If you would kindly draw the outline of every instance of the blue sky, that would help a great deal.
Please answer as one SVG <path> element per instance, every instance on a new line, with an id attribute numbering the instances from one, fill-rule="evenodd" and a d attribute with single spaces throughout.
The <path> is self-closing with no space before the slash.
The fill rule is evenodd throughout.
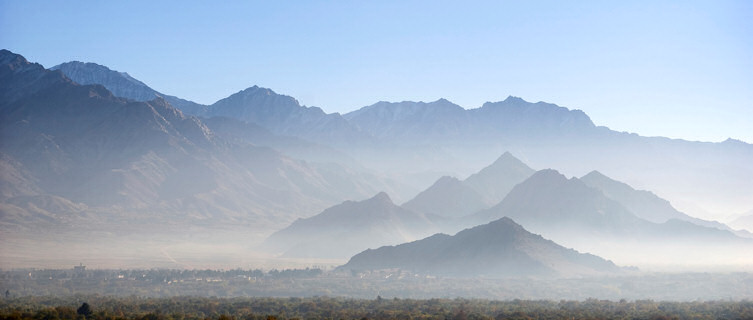
<path id="1" fill-rule="evenodd" d="M 227 1 L 220 5 L 207 2 L 125 1 L 22 1 L 0 0 L 0 45 L 46 67 L 72 60 L 94 62 L 128 73 L 161 92 L 208 104 L 255 84 L 295 97 L 304 105 L 321 107 L 328 112 L 347 112 L 380 101 L 431 101 L 444 97 L 466 108 L 477 108 L 487 101 L 500 101 L 513 94 L 529 101 L 545 101 L 585 111 L 596 124 L 649 136 L 657 135 L 703 141 L 720 141 L 730 137 L 753 143 L 753 1 L 445 1 Z"/>

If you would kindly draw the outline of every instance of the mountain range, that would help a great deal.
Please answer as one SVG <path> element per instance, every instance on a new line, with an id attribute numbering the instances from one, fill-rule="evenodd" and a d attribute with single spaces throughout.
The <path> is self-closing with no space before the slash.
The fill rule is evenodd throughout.
<path id="1" fill-rule="evenodd" d="M 290 257 L 323 258 L 348 258 L 366 248 L 377 247 L 392 244 L 397 244 L 422 238 L 439 231 L 432 220 L 422 214 L 401 207 L 394 204 L 386 193 L 382 192 L 369 199 L 361 201 L 348 201 L 327 209 L 313 217 L 297 220 L 287 227 L 271 235 L 265 242 L 266 247 L 283 252 L 283 256 Z"/>
<path id="2" fill-rule="evenodd" d="M 753 146 L 733 139 L 721 143 L 693 142 L 617 132 L 595 125 L 584 112 L 542 102 L 531 103 L 514 96 L 498 102 L 489 102 L 476 109 L 465 109 L 445 99 L 429 102 L 379 102 L 342 115 L 325 113 L 319 108 L 301 106 L 294 98 L 278 94 L 271 90 L 254 86 L 208 106 L 184 107 L 183 112 L 204 118 L 221 116 L 255 124 L 277 135 L 288 135 L 336 148 L 361 165 L 389 176 L 410 187 L 394 197 L 408 199 L 414 195 L 411 190 L 421 190 L 444 175 L 465 176 L 506 151 L 511 151 L 534 167 L 555 168 L 569 175 L 582 176 L 594 170 L 645 189 L 650 189 L 694 216 L 706 214 L 703 208 L 712 209 L 717 213 L 744 212 L 753 206 L 753 168 L 746 164 L 753 159 Z M 140 88 L 139 93 L 122 93 L 128 99 L 147 99 L 158 94 L 171 101 L 167 95 L 157 93 L 126 74 L 89 63 L 72 62 L 56 66 L 75 82 L 87 83 L 93 79 L 108 79 L 120 77 L 122 81 L 98 80 L 111 92 L 120 92 Z M 315 153 L 313 159 L 321 159 L 321 153 Z M 178 102 L 170 102 L 179 108 L 183 108 Z M 310 153 L 297 153 L 303 157 Z"/>
<path id="3" fill-rule="evenodd" d="M 391 188 L 376 178 L 337 164 L 319 165 L 289 158 L 273 149 L 239 141 L 230 141 L 217 136 L 198 118 L 184 114 L 160 97 L 144 102 L 117 97 L 101 85 L 81 85 L 67 78 L 61 71 L 46 70 L 40 65 L 27 62 L 23 57 L 4 50 L 0 54 L 0 73 L 1 151 L 3 163 L 2 196 L 3 212 L 12 212 L 4 224 L 30 226 L 24 215 L 33 216 L 32 212 L 54 212 L 60 219 L 82 210 L 96 213 L 97 221 L 140 221 L 147 218 L 158 221 L 205 221 L 211 223 L 240 223 L 262 229 L 284 224 L 298 217 L 307 216 L 340 201 L 361 197 Z"/>
<path id="4" fill-rule="evenodd" d="M 613 250 L 618 245 L 631 253 L 649 256 L 663 254 L 682 259 L 661 251 L 668 247 L 676 254 L 683 254 L 703 247 L 752 248 L 753 240 L 736 235 L 724 224 L 692 218 L 676 210 L 666 201 L 647 191 L 636 190 L 626 184 L 609 178 L 597 172 L 592 172 L 580 179 L 566 177 L 551 168 L 536 172 L 509 153 L 504 153 L 498 160 L 462 181 L 452 177 L 445 177 L 400 207 L 391 202 L 386 194 L 382 193 L 371 199 L 360 202 L 348 202 L 332 207 L 313 217 L 299 220 L 266 239 L 266 247 L 287 257 L 312 257 L 345 258 L 359 251 L 406 242 L 440 231 L 452 234 L 465 226 L 469 228 L 502 218 L 512 218 L 527 230 L 553 240 L 557 243 L 586 252 L 597 252 L 603 257 L 615 257 L 628 262 L 625 253 Z M 470 188 L 463 183 L 485 181 L 489 189 L 506 191 L 496 205 L 485 205 L 478 192 L 473 199 L 468 196 Z M 366 269 L 401 268 L 401 262 L 384 262 L 394 258 L 391 254 L 368 258 L 369 263 L 359 264 L 353 269 Z M 446 208 L 445 211 L 416 211 L 416 203 L 434 204 L 437 209 Z M 450 209 L 466 212 L 475 206 L 479 208 L 471 214 L 462 215 Z M 429 243 L 449 236 L 439 235 L 422 241 Z M 453 250 L 477 250 L 469 247 L 454 247 Z M 639 205 L 642 198 L 647 198 L 646 205 Z M 486 265 L 490 262 L 475 261 L 476 264 Z M 393 267 L 378 262 L 396 263 Z M 433 264 L 419 259 L 416 263 Z M 457 272 L 470 269 L 458 267 Z"/>
<path id="5" fill-rule="evenodd" d="M 615 132 L 595 125 L 585 113 L 546 103 L 530 103 L 515 97 L 468 110 L 443 99 L 433 102 L 380 102 L 343 115 L 326 113 L 320 108 L 303 106 L 295 99 L 255 85 L 208 106 L 160 93 L 128 75 L 93 63 L 69 62 L 47 69 L 5 49 L 0 52 L 0 234 L 2 243 L 36 243 L 33 234 L 80 233 L 84 235 L 142 232 L 143 236 L 163 229 L 178 235 L 197 226 L 211 233 L 230 228 L 245 235 L 231 240 L 254 242 L 267 237 L 264 247 L 285 257 L 346 258 L 362 250 L 419 239 L 439 231 L 452 233 L 467 227 L 503 244 L 507 239 L 495 238 L 493 230 L 518 235 L 534 247 L 552 254 L 503 268 L 531 268 L 532 274 L 581 274 L 564 270 L 598 269 L 574 263 L 579 260 L 516 229 L 520 227 L 566 246 L 612 259 L 615 247 L 656 242 L 674 245 L 690 239 L 711 245 L 748 244 L 743 238 L 750 235 L 717 222 L 698 219 L 675 208 L 677 203 L 685 206 L 717 204 L 716 210 L 753 207 L 753 168 L 748 165 L 753 156 L 753 146 L 731 139 L 722 143 L 701 143 Z M 522 248 L 503 245 L 488 252 L 509 252 L 511 256 L 533 255 Z M 430 236 L 432 246 L 454 245 L 453 236 Z M 24 245 L 2 247 L 2 257 L 23 255 Z M 503 263 L 483 253 L 477 262 Z M 505 218 L 515 220 L 490 223 L 496 227 L 472 228 Z M 550 169 L 535 171 L 529 167 L 556 168 L 574 179 Z M 493 271 L 478 269 L 478 274 L 493 275 Z M 436 270 L 431 272 L 452 274 L 454 270 Z M 541 261 L 555 261 L 556 269 Z"/>
<path id="6" fill-rule="evenodd" d="M 535 172 L 535 171 L 509 153 L 505 151 L 495 162 L 461 181 L 454 177 L 446 176 L 439 179 L 430 187 L 403 205 L 403 207 L 411 209 L 415 211 L 447 217 L 461 217 L 492 206 L 500 202 L 514 186 L 523 181 Z"/>

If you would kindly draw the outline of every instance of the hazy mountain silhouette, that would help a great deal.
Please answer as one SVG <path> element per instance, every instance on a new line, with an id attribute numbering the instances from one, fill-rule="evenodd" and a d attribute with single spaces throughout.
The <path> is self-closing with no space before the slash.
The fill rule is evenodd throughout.
<path id="1" fill-rule="evenodd" d="M 753 232 L 753 210 L 752 210 L 736 218 L 732 221 L 730 222 L 730 226 L 734 227 L 732 228 L 744 229 L 749 232 Z"/>
<path id="2" fill-rule="evenodd" d="M 514 186 L 523 181 L 533 174 L 534 170 L 523 163 L 507 151 L 495 161 L 495 162 L 469 177 L 463 181 L 450 177 L 442 177 L 430 187 L 419 194 L 411 200 L 405 203 L 403 207 L 416 211 L 448 217 L 459 217 L 488 208 L 500 202 Z"/>
<path id="3" fill-rule="evenodd" d="M 592 188 L 575 178 L 569 179 L 555 170 L 547 169 L 536 172 L 528 179 L 514 187 L 503 201 L 491 208 L 473 215 L 476 222 L 491 221 L 506 216 L 513 219 L 533 232 L 541 233 L 546 236 L 548 232 L 569 230 L 569 232 L 586 230 L 609 234 L 619 234 L 639 230 L 648 226 L 648 222 L 635 216 L 619 203 L 604 196 L 599 190 Z"/>
<path id="4" fill-rule="evenodd" d="M 260 228 L 281 225 L 297 217 L 312 214 L 334 203 L 376 192 L 372 183 L 385 186 L 338 166 L 317 167 L 287 157 L 274 150 L 245 143 L 232 143 L 219 138 L 197 118 L 185 115 L 160 98 L 145 103 L 116 97 L 101 85 L 80 85 L 68 79 L 59 71 L 45 70 L 41 65 L 29 63 L 19 55 L 3 50 L 0 54 L 0 84 L 0 113 L 0 150 L 3 169 L 2 200 L 14 212 L 21 214 L 25 210 L 31 216 L 35 208 L 45 208 L 52 198 L 57 207 L 68 206 L 65 210 L 53 210 L 61 219 L 69 212 L 79 212 L 86 206 L 99 220 L 142 221 L 146 218 L 164 221 L 179 217 L 181 221 L 207 220 L 213 223 L 244 223 Z"/>
<path id="5" fill-rule="evenodd" d="M 76 61 L 61 64 L 50 68 L 50 70 L 60 70 L 68 78 L 82 85 L 99 84 L 105 87 L 116 96 L 138 101 L 144 102 L 153 100 L 159 97 L 163 98 L 173 106 L 188 114 L 195 115 L 202 115 L 206 110 L 206 106 L 194 102 L 158 92 L 140 81 L 132 77 L 127 72 L 120 72 L 112 70 L 104 66 L 93 63 L 87 63 Z"/>
<path id="6" fill-rule="evenodd" d="M 570 175 L 580 175 L 595 170 L 621 180 L 636 181 L 675 202 L 690 205 L 728 208 L 737 211 L 753 206 L 753 167 L 746 164 L 753 156 L 753 146 L 733 139 L 720 143 L 694 142 L 656 137 L 643 137 L 596 126 L 585 113 L 542 102 L 532 103 L 516 97 L 509 97 L 503 101 L 486 103 L 480 108 L 465 110 L 445 100 L 428 103 L 416 102 L 387 103 L 382 102 L 345 114 L 344 117 L 392 147 L 383 149 L 381 158 L 370 152 L 356 158 L 367 166 L 400 172 L 406 177 L 419 177 L 413 173 L 422 170 L 437 172 L 440 177 L 450 168 L 459 175 L 468 173 L 505 151 L 511 151 L 532 167 L 557 168 Z M 413 185 L 425 185 L 426 181 L 414 180 Z"/>
<path id="7" fill-rule="evenodd" d="M 417 195 L 417 196 L 402 205 L 405 208 L 415 211 L 430 214 L 434 214 L 446 217 L 458 217 L 484 209 L 489 207 L 482 196 L 472 188 L 468 186 L 463 182 L 454 177 L 444 176 L 438 180 L 431 186 Z"/>
<path id="8" fill-rule="evenodd" d="M 222 116 L 256 124 L 277 135 L 293 136 L 335 147 L 366 167 L 399 177 L 401 183 L 421 189 L 443 175 L 464 176 L 505 151 L 511 151 L 534 167 L 558 169 L 570 175 L 580 175 L 595 170 L 620 180 L 636 182 L 660 194 L 686 210 L 695 207 L 715 207 L 722 211 L 743 211 L 753 206 L 753 167 L 746 165 L 753 156 L 753 146 L 733 139 L 720 143 L 693 142 L 656 137 L 648 138 L 595 126 L 586 113 L 543 102 L 531 103 L 513 96 L 498 102 L 488 102 L 476 109 L 465 109 L 444 99 L 428 103 L 406 101 L 398 103 L 381 102 L 344 114 L 326 114 L 320 108 L 302 106 L 292 97 L 280 95 L 269 89 L 254 86 L 219 101 L 209 107 L 158 93 L 132 77 L 94 64 L 71 62 L 55 67 L 68 73 L 78 83 L 100 83 L 119 96 L 144 100 L 159 95 L 186 112 L 204 117 Z M 410 198 L 411 193 L 400 193 L 400 198 Z M 311 159 L 319 159 L 320 154 L 313 154 Z M 704 174 L 712 167 L 714 174 Z M 305 152 L 293 153 L 304 157 Z"/>
<path id="9" fill-rule="evenodd" d="M 570 247 L 583 248 L 575 245 L 619 245 L 601 251 L 585 250 L 611 258 L 608 253 L 634 252 L 638 255 L 665 244 L 694 240 L 688 246 L 715 243 L 725 244 L 742 241 L 719 224 L 689 217 L 650 192 L 638 191 L 616 180 L 626 181 L 661 194 L 679 209 L 713 204 L 719 212 L 740 212 L 753 206 L 753 145 L 732 139 L 719 143 L 693 142 L 617 132 L 594 125 L 585 113 L 542 102 L 532 103 L 513 97 L 468 110 L 443 99 L 433 102 L 378 103 L 342 116 L 299 104 L 295 99 L 255 85 L 207 107 L 160 93 L 128 75 L 94 64 L 68 62 L 49 70 L 5 49 L 0 52 L 0 225 L 5 231 L 36 227 L 65 228 L 105 224 L 112 228 L 168 225 L 241 226 L 260 239 L 271 231 L 348 199 L 362 199 L 384 189 L 397 199 L 414 198 L 401 208 L 382 200 L 373 212 L 390 213 L 374 232 L 365 229 L 359 234 L 344 234 L 339 240 L 362 235 L 403 240 L 396 230 L 408 230 L 398 212 L 413 212 L 424 227 L 460 223 L 467 228 L 507 216 L 533 231 Z M 306 246 L 320 248 L 339 244 L 330 239 L 284 249 L 290 255 L 306 256 Z M 539 168 L 557 168 L 571 177 L 598 170 L 579 179 L 568 179 L 553 170 L 534 173 L 526 164 Z M 462 181 L 452 178 L 468 175 L 497 158 L 495 163 Z M 696 247 L 693 251 L 711 254 L 719 250 Z M 417 197 L 414 192 L 434 183 Z M 452 218 L 481 210 L 470 217 Z M 515 159 L 508 150 L 527 163 Z"/>
<path id="10" fill-rule="evenodd" d="M 561 246 L 551 241 L 529 232 L 509 218 L 503 218 L 487 224 L 464 230 L 453 236 L 439 234 L 414 242 L 371 250 L 367 250 L 352 257 L 341 269 L 356 270 L 401 269 L 424 274 L 463 277 L 542 277 L 588 275 L 618 272 L 620 269 L 611 262 L 590 254 L 584 254 Z"/>
<path id="11" fill-rule="evenodd" d="M 382 192 L 369 199 L 361 201 L 348 201 L 327 209 L 313 217 L 297 220 L 287 227 L 271 235 L 267 240 L 265 246 L 270 249 L 282 252 L 285 257 L 347 258 L 367 248 L 374 248 L 390 244 L 396 244 L 421 238 L 438 231 L 426 216 L 400 207 L 394 204 L 386 193 Z"/>
<path id="12" fill-rule="evenodd" d="M 504 152 L 495 162 L 467 178 L 464 183 L 476 191 L 483 196 L 486 203 L 491 205 L 496 204 L 503 200 L 513 187 L 519 183 L 525 180 L 536 172 L 509 152 Z"/>
<path id="13" fill-rule="evenodd" d="M 749 237 L 750 232 L 741 232 L 734 230 L 726 225 L 716 221 L 710 221 L 692 217 L 675 209 L 668 201 L 657 196 L 650 191 L 636 190 L 624 183 L 612 179 L 604 175 L 597 171 L 593 171 L 579 179 L 589 186 L 598 189 L 603 192 L 605 196 L 617 201 L 637 216 L 646 220 L 657 223 L 663 223 L 675 219 L 690 222 L 702 226 L 715 228 L 730 231 L 740 236 Z"/>
<path id="14" fill-rule="evenodd" d="M 488 221 L 507 216 L 534 232 L 544 235 L 556 235 L 579 237 L 600 237 L 659 238 L 679 236 L 683 234 L 693 234 L 699 239 L 705 237 L 712 239 L 738 239 L 731 232 L 709 227 L 699 226 L 692 223 L 683 223 L 674 218 L 661 223 L 654 223 L 639 217 L 620 202 L 608 197 L 600 190 L 589 186 L 578 178 L 567 178 L 555 170 L 548 169 L 537 172 L 528 179 L 514 187 L 504 200 L 490 209 L 471 215 L 475 221 Z M 689 230 L 681 230 L 677 228 L 686 228 Z"/>

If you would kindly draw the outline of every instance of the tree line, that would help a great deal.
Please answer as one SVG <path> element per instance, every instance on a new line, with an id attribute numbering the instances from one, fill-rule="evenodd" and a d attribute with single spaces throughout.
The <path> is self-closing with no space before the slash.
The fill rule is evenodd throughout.
<path id="1" fill-rule="evenodd" d="M 184 297 L 157 298 L 92 296 L 77 296 L 64 297 L 30 297 L 7 299 L 0 303 L 0 319 L 73 319 L 96 320 L 137 319 L 252 319 L 257 320 L 314 319 L 550 319 L 753 319 L 753 301 L 659 302 L 651 300 L 615 301 L 588 299 L 583 301 L 519 300 L 500 301 L 475 299 L 384 299 L 379 296 L 374 299 L 357 299 L 322 297 L 300 298 L 218 298 Z"/>

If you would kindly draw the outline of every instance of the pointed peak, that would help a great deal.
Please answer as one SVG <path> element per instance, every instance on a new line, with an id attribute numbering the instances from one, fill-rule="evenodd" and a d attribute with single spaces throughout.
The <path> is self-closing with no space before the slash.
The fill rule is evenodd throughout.
<path id="1" fill-rule="evenodd" d="M 392 204 L 393 203 L 391 199 L 387 193 L 385 192 L 380 192 L 373 197 L 367 200 L 367 201 L 372 202 L 372 201 L 379 202 L 383 202 Z"/>
<path id="2" fill-rule="evenodd" d="M 492 163 L 492 164 L 484 169 L 499 167 L 523 167 L 530 168 L 519 159 L 514 156 L 509 152 L 505 152 Z"/>
<path id="3" fill-rule="evenodd" d="M 510 95 L 502 102 L 509 103 L 526 103 L 528 102 L 519 97 Z"/>
<path id="4" fill-rule="evenodd" d="M 495 227 L 495 229 L 498 229 L 503 228 L 507 230 L 523 230 L 523 227 L 510 218 L 508 217 L 503 217 L 499 219 L 491 222 L 489 225 Z"/>
<path id="5" fill-rule="evenodd" d="M 5 49 L 1 49 L 3 50 L 0 50 L 0 64 L 2 65 L 13 64 L 18 64 L 22 65 L 31 64 L 26 58 L 21 55 L 17 54 Z"/>
<path id="6" fill-rule="evenodd" d="M 449 105 L 456 106 L 456 104 L 444 98 L 441 98 L 433 102 L 430 103 L 434 104 Z"/>
<path id="7" fill-rule="evenodd" d="M 495 162 L 508 161 L 514 160 L 515 161 L 521 162 L 519 159 L 512 155 L 509 151 L 505 151 L 500 157 L 499 156 Z"/>
<path id="8" fill-rule="evenodd" d="M 250 93 L 248 94 L 254 93 L 261 92 L 269 94 L 274 94 L 274 91 L 268 88 L 259 87 L 258 85 L 253 85 L 255 86 L 249 87 L 238 92 L 241 93 Z"/>
<path id="9" fill-rule="evenodd" d="M 600 172 L 596 170 L 594 170 L 590 172 L 582 177 L 580 178 L 583 179 L 607 179 L 612 180 L 612 179 Z"/>

